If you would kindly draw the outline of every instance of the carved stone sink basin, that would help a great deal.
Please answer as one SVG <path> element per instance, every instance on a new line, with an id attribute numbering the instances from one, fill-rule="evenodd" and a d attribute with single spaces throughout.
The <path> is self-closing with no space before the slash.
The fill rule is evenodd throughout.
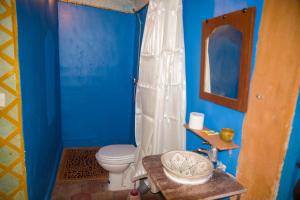
<path id="1" fill-rule="evenodd" d="M 178 183 L 195 185 L 196 184 L 200 184 L 204 183 L 209 180 L 212 175 L 213 171 L 213 166 L 211 162 L 205 157 L 199 154 L 193 152 L 185 151 L 171 151 L 166 153 L 161 156 L 161 161 L 163 165 L 163 170 L 167 177 L 174 181 Z"/>

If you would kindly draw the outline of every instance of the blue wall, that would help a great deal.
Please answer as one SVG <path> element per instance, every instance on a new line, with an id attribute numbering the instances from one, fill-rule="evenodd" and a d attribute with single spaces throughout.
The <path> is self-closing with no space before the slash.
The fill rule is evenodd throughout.
<path id="1" fill-rule="evenodd" d="M 145 23 L 148 7 L 149 6 L 145 6 L 145 7 L 135 14 L 136 26 L 135 35 L 134 54 L 134 58 L 133 77 L 135 77 L 137 80 L 138 78 L 139 58 L 139 56 L 141 48 L 143 36 Z M 132 124 L 133 129 L 133 133 L 130 133 L 129 139 L 135 143 L 135 133 L 134 135 L 135 119 L 133 115 L 133 117 Z M 134 116 L 135 114 L 135 94 L 136 86 L 135 84 L 133 90 L 133 95 L 132 104 L 133 114 Z M 140 22 L 139 20 L 140 18 Z M 140 41 L 140 45 L 139 43 Z"/>
<path id="2" fill-rule="evenodd" d="M 224 127 L 229 127 L 234 129 L 236 133 L 235 135 L 234 142 L 241 145 L 243 119 L 245 114 L 207 101 L 199 98 L 200 68 L 200 55 L 201 44 L 202 22 L 203 20 L 217 16 L 246 7 L 256 6 L 257 10 L 254 37 L 254 44 L 252 64 L 252 70 L 253 70 L 255 54 L 255 48 L 257 41 L 260 19 L 262 11 L 263 1 L 261 0 L 203 0 L 185 0 L 183 3 L 184 31 L 185 35 L 186 63 L 187 96 L 187 122 L 189 117 L 189 113 L 193 111 L 205 113 L 205 126 L 211 129 L 219 131 Z M 226 165 L 229 172 L 235 174 L 238 158 L 239 150 L 234 150 L 232 151 L 227 151 L 219 153 L 219 159 Z M 187 133 L 187 150 L 193 150 L 201 146 L 201 139 L 189 131 Z"/>
<path id="3" fill-rule="evenodd" d="M 61 101 L 62 135 L 65 146 L 90 146 L 105 145 L 117 143 L 134 143 L 134 113 L 133 78 L 136 65 L 137 46 L 136 35 L 137 27 L 135 15 L 65 3 L 59 3 L 59 36 L 61 91 Z"/>
<path id="4" fill-rule="evenodd" d="M 56 170 L 62 147 L 60 129 L 60 101 L 58 45 L 58 28 L 57 5 L 55 0 L 50 1 L 46 0 L 33 0 L 29 1 L 17 1 L 17 9 L 19 53 L 19 57 L 21 84 L 23 124 L 23 131 L 25 143 L 25 153 L 27 180 L 29 199 L 36 200 L 44 199 L 44 197 L 50 193 L 51 187 L 55 178 Z"/>
<path id="5" fill-rule="evenodd" d="M 293 122 L 292 129 L 289 141 L 288 149 L 286 155 L 282 171 L 280 183 L 279 192 L 277 198 L 279 200 L 281 200 L 292 199 L 293 189 L 294 188 L 296 183 L 300 178 L 300 169 L 296 167 L 296 162 L 300 163 L 300 90 L 299 93 L 296 107 L 295 114 Z"/>

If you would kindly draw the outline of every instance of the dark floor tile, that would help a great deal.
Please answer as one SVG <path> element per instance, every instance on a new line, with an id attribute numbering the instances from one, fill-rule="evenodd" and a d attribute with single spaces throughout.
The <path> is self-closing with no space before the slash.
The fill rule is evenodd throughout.
<path id="1" fill-rule="evenodd" d="M 87 193 L 84 193 L 80 192 L 82 193 L 78 193 L 76 194 L 71 196 L 71 200 L 92 200 L 92 199 L 91 195 Z"/>

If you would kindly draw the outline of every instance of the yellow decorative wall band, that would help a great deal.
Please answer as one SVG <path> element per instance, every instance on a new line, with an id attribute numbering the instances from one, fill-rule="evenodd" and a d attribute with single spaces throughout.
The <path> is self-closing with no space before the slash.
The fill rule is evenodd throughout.
<path id="1" fill-rule="evenodd" d="M 0 93 L 4 93 L 6 97 L 6 104 L 4 108 L 0 106 L 0 199 L 21 199 L 28 199 L 27 193 L 26 178 L 24 151 L 24 144 L 22 130 L 22 119 L 21 106 L 20 85 L 19 71 L 18 58 L 18 46 L 17 27 L 16 4 L 15 0 L 1 0 L 0 3 Z"/>

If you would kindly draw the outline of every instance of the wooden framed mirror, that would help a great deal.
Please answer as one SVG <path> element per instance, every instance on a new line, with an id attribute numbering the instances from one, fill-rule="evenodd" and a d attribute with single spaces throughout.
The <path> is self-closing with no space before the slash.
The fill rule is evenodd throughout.
<path id="1" fill-rule="evenodd" d="M 251 67 L 253 36 L 255 16 L 256 10 L 255 7 L 247 8 L 207 20 L 202 23 L 202 39 L 201 62 L 200 96 L 200 97 L 209 101 L 246 113 L 249 88 L 250 73 Z"/>

